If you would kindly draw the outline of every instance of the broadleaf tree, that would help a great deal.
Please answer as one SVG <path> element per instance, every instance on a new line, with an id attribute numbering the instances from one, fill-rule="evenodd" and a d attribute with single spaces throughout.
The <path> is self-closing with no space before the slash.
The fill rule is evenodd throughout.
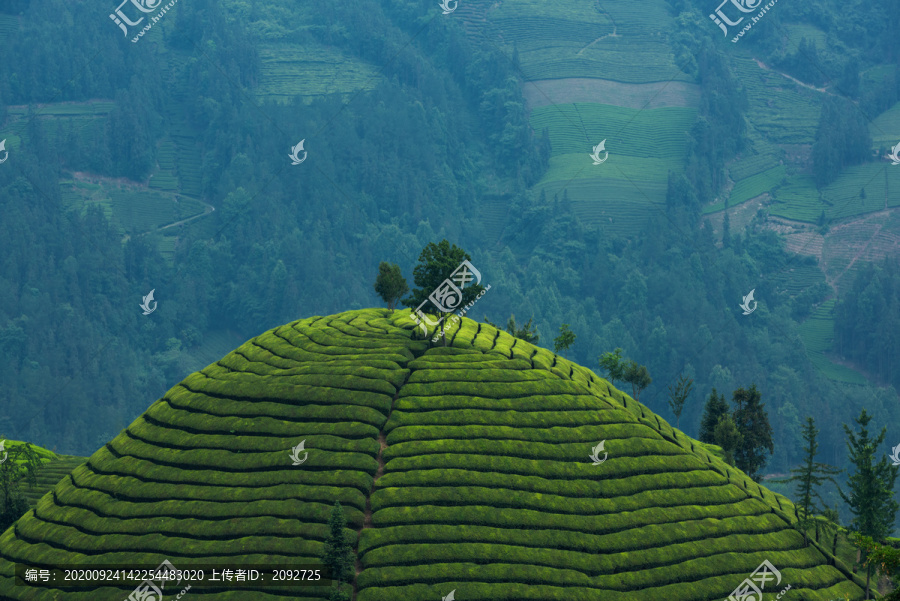
<path id="1" fill-rule="evenodd" d="M 401 297 L 409 292 L 409 288 L 406 280 L 402 275 L 399 265 L 382 262 L 379 265 L 379 271 L 374 284 L 374 288 L 376 292 L 386 303 L 390 312 L 392 313 L 397 302 Z"/>
<path id="2" fill-rule="evenodd" d="M 454 271 L 465 260 L 471 261 L 470 255 L 460 248 L 444 239 L 439 244 L 429 243 L 422 251 L 419 258 L 419 262 L 413 270 L 414 284 L 419 287 L 412 290 L 411 296 L 401 301 L 403 305 L 415 309 L 425 301 L 429 299 L 430 295 L 441 287 Z M 465 282 L 461 288 L 462 297 L 455 306 L 460 307 L 473 301 L 485 288 L 473 282 Z M 429 312 L 434 309 L 440 319 L 440 331 L 446 347 L 446 338 L 444 338 L 444 320 L 449 313 L 429 305 L 423 308 L 423 312 Z"/>

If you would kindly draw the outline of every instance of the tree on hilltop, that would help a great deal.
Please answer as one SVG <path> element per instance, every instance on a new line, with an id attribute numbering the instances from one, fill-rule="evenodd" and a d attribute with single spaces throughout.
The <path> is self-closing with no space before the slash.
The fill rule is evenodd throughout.
<path id="1" fill-rule="evenodd" d="M 558 337 L 554 339 L 554 351 L 558 353 L 562 350 L 566 358 L 566 352 L 574 342 L 577 336 L 569 328 L 569 324 L 564 323 L 560 327 L 560 333 Z"/>
<path id="2" fill-rule="evenodd" d="M 632 359 L 625 363 L 623 379 L 632 385 L 632 395 L 635 400 L 639 402 L 639 394 L 653 381 L 646 366 L 640 365 Z"/>
<path id="3" fill-rule="evenodd" d="M 606 372 L 606 379 L 615 386 L 615 381 L 624 381 L 624 367 L 622 361 L 622 349 L 617 347 L 613 352 L 605 352 L 599 359 L 599 364 Z"/>
<path id="4" fill-rule="evenodd" d="M 386 302 L 391 313 L 393 313 L 396 302 L 405 294 L 410 291 L 406 280 L 402 275 L 400 268 L 397 264 L 390 264 L 382 261 L 379 265 L 379 271 L 374 284 L 374 288 L 377 294 Z"/>
<path id="5" fill-rule="evenodd" d="M 465 259 L 471 261 L 470 255 L 460 248 L 444 239 L 438 244 L 430 243 L 421 251 L 418 264 L 413 271 L 415 285 L 420 287 L 412 290 L 411 296 L 401 301 L 403 305 L 414 309 L 418 307 L 434 293 L 446 307 L 456 308 L 473 301 L 485 288 L 469 280 L 471 274 L 459 279 L 461 285 L 457 285 L 462 295 L 461 299 L 457 298 L 457 294 L 453 288 L 446 286 L 446 281 Z M 451 312 L 444 312 L 432 304 L 430 308 L 427 304 L 423 309 L 423 313 L 435 311 L 440 318 L 442 339 L 444 331 L 444 318 Z"/>
<path id="6" fill-rule="evenodd" d="M 698 439 L 702 442 L 709 444 L 717 444 L 715 441 L 715 429 L 721 417 L 728 414 L 728 406 L 724 396 L 717 393 L 716 388 L 713 388 L 711 393 L 704 406 Z"/>
<path id="7" fill-rule="evenodd" d="M 536 327 L 532 326 L 533 317 L 528 320 L 528 322 L 519 327 L 516 323 L 514 313 L 509 318 L 506 328 L 506 332 L 515 337 L 529 343 L 537 343 L 539 339 L 539 335 L 536 331 Z M 498 325 L 493 323 L 487 317 L 483 317 L 484 322 L 498 329 L 502 329 Z"/>
<path id="8" fill-rule="evenodd" d="M 688 378 L 682 374 L 674 388 L 671 384 L 668 387 L 669 397 L 668 401 L 670 408 L 676 417 L 676 427 L 680 430 L 680 415 L 682 414 L 687 398 L 690 393 L 693 386 L 693 380 Z"/>

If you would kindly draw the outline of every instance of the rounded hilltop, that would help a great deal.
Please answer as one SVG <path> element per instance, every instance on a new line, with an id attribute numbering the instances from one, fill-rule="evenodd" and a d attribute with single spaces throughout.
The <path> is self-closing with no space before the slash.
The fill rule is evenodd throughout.
<path id="1" fill-rule="evenodd" d="M 179 570 L 199 565 L 285 564 L 298 569 L 319 562 L 335 530 L 328 525 L 336 500 L 342 508 L 355 569 L 346 588 L 359 601 L 438 601 L 451 595 L 455 601 L 521 600 L 700 601 L 726 598 L 766 561 L 779 572 L 762 590 L 767 601 L 790 585 L 791 599 L 864 598 L 864 582 L 831 554 L 831 540 L 805 542 L 794 528 L 795 505 L 759 485 L 590 370 L 490 326 L 465 318 L 447 331 L 446 348 L 427 339 L 405 312 L 368 309 L 298 320 L 259 335 L 172 388 L 123 431 L 62 480 L 0 538 L 0 599 L 121 601 L 133 593 L 134 585 L 40 589 L 12 584 L 15 561 L 39 567 L 82 563 L 156 566 L 167 560 Z M 329 599 L 333 591 L 323 586 L 239 588 L 191 584 L 190 599 L 237 600 Z M 168 585 L 165 598 L 180 591 Z"/>

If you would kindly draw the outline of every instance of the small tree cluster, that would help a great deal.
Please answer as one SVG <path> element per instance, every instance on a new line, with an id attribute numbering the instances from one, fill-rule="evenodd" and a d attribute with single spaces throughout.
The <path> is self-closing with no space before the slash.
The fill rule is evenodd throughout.
<path id="1" fill-rule="evenodd" d="M 733 413 L 729 413 L 725 398 L 714 388 L 706 403 L 701 420 L 699 438 L 702 442 L 719 445 L 723 450 L 726 461 L 747 473 L 754 481 L 758 481 L 767 460 L 765 452 L 774 453 L 774 447 L 771 427 L 760 393 L 754 384 L 748 389 L 740 388 L 734 391 L 732 400 L 736 407 Z"/>
<path id="2" fill-rule="evenodd" d="M 608 380 L 615 385 L 615 381 L 623 381 L 632 385 L 632 397 L 639 402 L 639 395 L 652 381 L 647 368 L 630 359 L 623 360 L 621 347 L 612 352 L 606 352 L 599 358 L 599 365 L 606 371 Z"/>
<path id="3" fill-rule="evenodd" d="M 0 464 L 0 492 L 3 502 L 0 508 L 0 534 L 28 511 L 28 504 L 25 498 L 20 494 L 20 486 L 23 481 L 32 486 L 36 486 L 36 471 L 40 464 L 40 459 L 30 442 L 9 449 L 6 460 Z"/>

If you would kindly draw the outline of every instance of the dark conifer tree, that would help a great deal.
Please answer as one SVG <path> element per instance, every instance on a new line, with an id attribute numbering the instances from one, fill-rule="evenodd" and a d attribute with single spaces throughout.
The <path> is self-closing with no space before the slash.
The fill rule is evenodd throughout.
<path id="1" fill-rule="evenodd" d="M 717 393 L 717 389 L 713 388 L 711 393 L 705 404 L 701 420 L 700 429 L 698 439 L 702 442 L 710 444 L 715 444 L 714 431 L 721 417 L 728 414 L 728 406 L 724 396 Z"/>

